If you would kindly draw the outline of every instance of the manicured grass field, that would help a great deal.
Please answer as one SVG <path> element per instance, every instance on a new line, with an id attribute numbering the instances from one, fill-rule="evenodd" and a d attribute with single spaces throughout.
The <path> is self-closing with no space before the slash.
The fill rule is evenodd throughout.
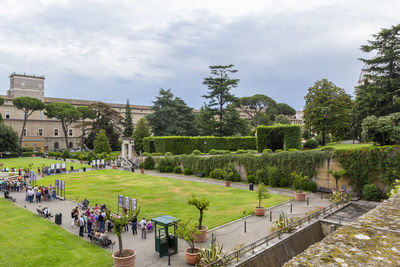
<path id="1" fill-rule="evenodd" d="M 370 143 L 351 144 L 336 143 L 333 143 L 331 144 L 327 144 L 326 147 L 332 147 L 336 149 L 337 150 L 345 150 L 358 149 L 366 147 L 370 147 L 374 145 Z M 321 147 L 319 148 L 315 149 L 318 150 L 322 149 L 322 147 Z"/>
<path id="2" fill-rule="evenodd" d="M 70 233 L 46 219 L 41 218 L 29 211 L 25 210 L 6 200 L 0 198 L 0 266 L 14 267 L 27 266 L 90 266 L 113 266 L 111 254 L 105 250 L 86 241 L 75 235 Z"/>
<path id="3" fill-rule="evenodd" d="M 46 166 L 50 166 L 50 164 L 53 164 L 60 163 L 60 167 L 63 161 L 60 161 L 38 157 L 23 157 L 19 158 L 0 159 L 0 166 L 2 162 L 4 164 L 2 167 L 18 168 L 22 168 L 26 167 L 31 163 L 33 163 L 33 169 L 36 173 L 38 167 L 42 167 L 44 163 Z M 80 169 L 84 167 L 91 167 L 91 166 L 83 164 L 66 162 L 66 169 L 70 171 L 70 166 L 74 166 L 74 169 Z"/>
<path id="4" fill-rule="evenodd" d="M 116 170 L 102 170 L 100 171 L 92 171 L 84 173 L 77 173 L 62 175 L 59 178 L 64 180 L 66 185 L 66 197 L 78 201 L 86 198 L 91 201 L 90 205 L 99 204 L 105 204 L 111 208 L 112 212 L 117 213 L 117 208 L 118 194 L 131 197 L 138 199 L 138 204 L 141 208 L 141 212 L 140 217 L 153 218 L 163 215 L 168 215 L 183 219 L 191 217 L 197 221 L 200 212 L 193 206 L 188 205 L 187 200 L 194 193 L 199 197 L 205 196 L 211 203 L 208 210 L 205 211 L 204 224 L 211 228 L 215 227 L 234 220 L 254 212 L 254 208 L 257 204 L 256 193 L 252 191 L 202 183 L 193 182 Z M 268 207 L 273 206 L 290 199 L 289 197 L 281 195 L 273 195 L 268 199 L 263 201 L 263 206 Z M 51 177 L 47 177 L 37 182 L 44 185 L 54 184 L 55 176 Z"/>

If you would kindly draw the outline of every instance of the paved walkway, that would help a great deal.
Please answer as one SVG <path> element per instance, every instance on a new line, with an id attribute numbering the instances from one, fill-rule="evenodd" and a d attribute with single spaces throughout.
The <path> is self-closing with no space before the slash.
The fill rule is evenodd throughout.
<path id="1" fill-rule="evenodd" d="M 319 207 L 324 207 L 330 204 L 329 199 L 321 199 L 320 194 L 308 194 L 309 198 L 309 205 L 305 202 L 298 202 L 290 201 L 267 210 L 265 217 L 257 217 L 252 215 L 213 229 L 209 229 L 208 240 L 210 240 L 212 235 L 216 236 L 218 242 L 224 246 L 224 251 L 231 252 L 237 247 L 250 243 L 265 236 L 270 233 L 270 229 L 272 225 L 270 221 L 270 212 L 272 215 L 272 221 L 276 219 L 282 211 L 290 217 L 301 217 L 308 213 L 314 211 Z M 133 236 L 131 231 L 123 234 L 123 244 L 125 248 L 131 248 L 137 251 L 136 266 L 142 267 L 167 266 L 168 257 L 159 258 L 158 254 L 154 250 L 155 243 L 154 238 L 154 233 L 148 234 L 146 240 L 140 239 L 140 230 L 139 235 Z M 11 196 L 15 197 L 17 200 L 16 204 L 29 210 L 35 213 L 38 206 L 48 206 L 52 214 L 59 213 L 63 214 L 61 227 L 70 232 L 78 235 L 80 229 L 76 227 L 71 227 L 70 211 L 78 204 L 70 200 L 61 201 L 61 200 L 50 201 L 39 203 L 30 203 L 25 201 L 25 192 L 11 192 Z M 205 178 L 192 177 L 170 174 L 162 174 L 147 171 L 146 173 L 153 175 L 158 175 L 173 179 L 181 179 L 206 183 L 221 184 L 225 186 L 223 181 L 214 180 Z M 171 266 L 190 266 L 185 263 L 184 255 L 184 251 L 188 246 L 183 240 L 179 240 L 179 253 L 171 257 Z M 271 189 L 270 193 L 293 194 L 290 190 L 281 190 Z M 247 188 L 248 185 L 239 183 L 233 183 L 232 187 Z M 200 248 L 208 245 L 208 241 L 198 245 Z M 116 236 L 111 234 L 111 238 L 116 241 Z M 246 221 L 246 234 L 243 230 Z M 118 246 L 116 242 L 115 250 Z M 290 211 L 292 206 L 292 214 Z M 54 221 L 54 217 L 50 219 Z"/>

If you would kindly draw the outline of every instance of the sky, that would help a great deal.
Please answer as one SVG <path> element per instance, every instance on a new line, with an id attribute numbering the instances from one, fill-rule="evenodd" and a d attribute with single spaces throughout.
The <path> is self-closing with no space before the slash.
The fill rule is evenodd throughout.
<path id="1" fill-rule="evenodd" d="M 170 88 L 175 95 L 182 98 L 190 107 L 199 108 L 203 105 L 207 87 L 202 84 L 203 78 L 210 76 L 209 66 L 234 64 L 238 72 L 231 77 L 240 79 L 239 86 L 231 91 L 238 97 L 264 93 L 279 102 L 287 103 L 298 110 L 303 109 L 305 96 L 308 89 L 318 80 L 326 78 L 352 95 L 363 65 L 359 57 L 371 58 L 373 54 L 362 53 L 359 48 L 383 28 L 387 28 L 400 23 L 400 0 L 292 0 L 288 1 L 254 0 L 241 1 L 237 0 L 171 0 L 167 1 L 155 0 L 140 1 L 136 0 L 91 1 L 83 0 L 3 0 L 0 12 L 0 94 L 5 94 L 9 86 L 9 76 L 12 72 L 41 75 L 45 76 L 45 96 L 93 100 L 114 103 L 125 103 L 128 98 L 131 104 L 142 105 L 151 105 L 161 88 Z"/>

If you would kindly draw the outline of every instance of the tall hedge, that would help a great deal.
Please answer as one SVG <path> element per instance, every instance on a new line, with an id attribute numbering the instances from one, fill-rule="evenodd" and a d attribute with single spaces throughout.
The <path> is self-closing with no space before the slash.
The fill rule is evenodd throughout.
<path id="1" fill-rule="evenodd" d="M 256 136 L 257 150 L 260 152 L 267 148 L 274 151 L 278 149 L 282 149 L 286 150 L 291 149 L 301 149 L 301 127 L 298 125 L 286 125 L 264 126 L 262 125 L 257 127 L 257 138 Z"/>
<path id="2" fill-rule="evenodd" d="M 202 136 L 197 137 L 177 136 L 163 136 L 161 137 L 148 137 L 144 138 L 144 150 L 150 153 L 159 152 L 163 153 L 170 152 L 175 155 L 184 154 L 191 154 L 193 150 L 199 150 L 206 153 L 212 149 L 221 150 L 228 150 L 235 151 L 239 149 L 250 150 L 256 150 L 256 144 L 255 137 L 251 136 L 241 137 L 224 137 Z"/>

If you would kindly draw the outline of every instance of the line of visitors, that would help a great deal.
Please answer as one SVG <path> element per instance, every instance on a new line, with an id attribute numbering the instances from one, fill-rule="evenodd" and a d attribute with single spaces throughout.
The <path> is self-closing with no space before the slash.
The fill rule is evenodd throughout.
<path id="1" fill-rule="evenodd" d="M 33 203 L 35 197 L 36 203 L 42 202 L 40 201 L 45 201 L 56 200 L 56 190 L 51 184 L 49 187 L 41 186 L 36 186 L 33 188 L 28 188 L 26 192 L 26 198 L 25 200 L 31 202 L 29 203 Z"/>

